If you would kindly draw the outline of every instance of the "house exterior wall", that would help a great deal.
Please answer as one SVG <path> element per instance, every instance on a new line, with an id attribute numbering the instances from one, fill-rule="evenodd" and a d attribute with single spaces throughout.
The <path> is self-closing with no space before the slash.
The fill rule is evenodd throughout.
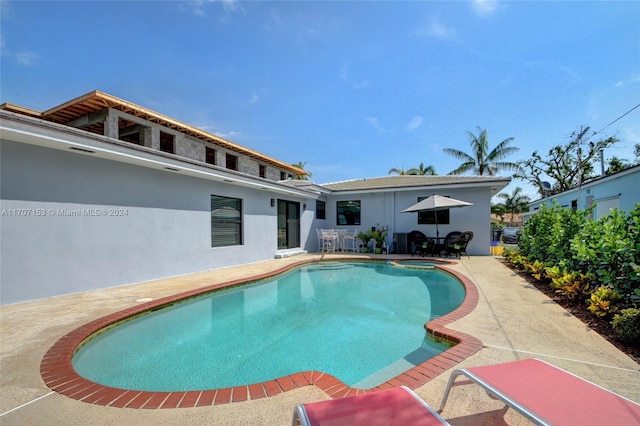
<path id="1" fill-rule="evenodd" d="M 494 184 L 481 181 L 441 186 L 428 184 L 420 190 L 397 186 L 367 191 L 341 191 L 299 181 L 280 182 L 282 171 L 288 177 L 289 169 L 266 165 L 266 179 L 258 179 L 260 160 L 215 145 L 217 168 L 204 163 L 206 142 L 114 109 L 107 109 L 92 118 L 104 121 L 105 136 L 1 110 L 0 171 L 0 253 L 0 305 L 104 288 L 270 259 L 319 249 L 316 228 L 367 229 L 384 227 L 389 232 L 387 240 L 391 244 L 394 233 L 407 233 L 415 229 L 435 237 L 435 225 L 417 225 L 417 214 L 400 213 L 423 197 L 438 193 L 474 203 L 472 207 L 451 210 L 451 223 L 438 226 L 442 237 L 450 231 L 472 230 L 475 236 L 468 248 L 469 254 L 489 255 L 490 201 Z M 242 199 L 242 245 L 211 248 L 211 194 Z M 278 208 L 271 202 L 277 198 L 300 203 L 300 246 L 278 250 Z M 357 200 L 361 201 L 361 225 L 340 225 L 337 219 L 337 201 Z M 141 127 L 141 142 L 145 148 L 119 140 L 119 116 Z M 159 152 L 161 131 L 175 136 L 175 155 Z M 226 152 L 238 156 L 238 172 L 225 170 Z M 326 219 L 316 218 L 316 200 L 325 201 Z M 80 126 L 91 121 L 88 116 L 75 121 Z"/>
<path id="2" fill-rule="evenodd" d="M 2 236 L 0 249 L 2 253 L 0 301 L 5 304 L 126 284 L 274 258 L 277 249 L 276 230 L 277 209 L 270 206 L 270 198 L 279 198 L 272 193 L 117 162 L 69 152 L 2 140 L 1 175 L 2 215 L 0 225 Z M 211 248 L 210 198 L 212 194 L 243 199 L 243 245 Z M 20 210 L 38 212 L 29 215 L 11 214 Z M 106 212 L 96 215 L 89 212 Z"/>
<path id="3" fill-rule="evenodd" d="M 549 206 L 555 201 L 563 207 L 570 208 L 575 205 L 577 209 L 583 210 L 595 203 L 595 209 L 592 218 L 597 219 L 609 214 L 611 208 L 617 208 L 627 212 L 634 209 L 636 203 L 640 203 L 640 166 L 636 166 L 619 173 L 588 182 L 579 188 L 575 188 L 549 197 L 538 200 L 530 204 L 530 211 L 524 214 L 525 220 L 540 209 L 543 204 Z"/>
<path id="4" fill-rule="evenodd" d="M 450 224 L 439 224 L 438 228 L 440 237 L 444 237 L 448 232 L 469 230 L 474 232 L 474 237 L 468 247 L 468 254 L 473 255 L 490 255 L 490 204 L 491 194 L 490 187 L 482 187 L 457 189 L 411 190 L 377 192 L 369 193 L 333 194 L 328 198 L 326 227 L 353 230 L 354 226 L 339 225 L 337 221 L 337 201 L 357 200 L 361 201 L 361 225 L 357 226 L 361 231 L 369 230 L 373 227 L 388 229 L 387 243 L 392 243 L 394 233 L 407 233 L 413 230 L 419 230 L 428 236 L 435 237 L 436 233 L 435 225 L 418 225 L 417 213 L 402 213 L 401 211 L 413 205 L 418 202 L 418 197 L 427 197 L 435 193 L 474 203 L 472 206 L 450 210 Z"/>
<path id="5" fill-rule="evenodd" d="M 472 231 L 474 235 L 473 239 L 469 244 L 467 252 L 471 255 L 490 255 L 490 209 L 491 191 L 489 187 L 476 187 L 474 188 L 442 188 L 429 191 L 415 191 L 397 192 L 395 199 L 396 212 L 395 217 L 395 227 L 399 233 L 407 233 L 413 230 L 418 230 L 430 237 L 436 237 L 436 225 L 428 225 L 418 224 L 417 213 L 402 213 L 402 211 L 418 202 L 418 197 L 427 197 L 434 194 L 438 194 L 473 203 L 473 206 L 450 209 L 450 224 L 438 224 L 439 236 L 444 237 L 451 231 Z"/>

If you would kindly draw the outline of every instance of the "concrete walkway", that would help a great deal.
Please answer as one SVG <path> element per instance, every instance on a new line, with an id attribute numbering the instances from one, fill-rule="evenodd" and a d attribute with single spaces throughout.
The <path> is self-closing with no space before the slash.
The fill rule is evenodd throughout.
<path id="1" fill-rule="evenodd" d="M 137 305 L 147 298 L 156 299 L 183 291 L 279 269 L 284 265 L 299 261 L 302 257 L 292 257 L 104 290 L 90 292 L 7 306 L 0 308 L 0 425 L 104 425 L 125 424 L 148 425 L 289 425 L 293 407 L 300 403 L 328 399 L 327 395 L 313 385 L 257 400 L 206 407 L 150 410 L 107 407 L 80 402 L 53 392 L 44 385 L 39 373 L 40 362 L 46 351 L 62 336 L 85 323 L 111 313 Z M 449 326 L 478 338 L 484 343 L 483 349 L 463 362 L 459 366 L 482 365 L 534 357 L 547 361 L 632 400 L 640 403 L 640 366 L 581 322 L 501 264 L 498 259 L 488 256 L 462 259 L 450 267 L 470 278 L 476 285 L 480 294 L 479 304 L 472 313 Z M 529 423 L 512 410 L 505 410 L 503 404 L 490 398 L 476 386 L 463 386 L 454 388 L 442 416 L 454 425 L 520 425 Z M 433 407 L 438 407 L 449 375 L 447 371 L 416 390 L 417 394 Z M 306 255 L 308 259 L 319 255 Z M 339 257 L 327 254 L 326 258 Z"/>

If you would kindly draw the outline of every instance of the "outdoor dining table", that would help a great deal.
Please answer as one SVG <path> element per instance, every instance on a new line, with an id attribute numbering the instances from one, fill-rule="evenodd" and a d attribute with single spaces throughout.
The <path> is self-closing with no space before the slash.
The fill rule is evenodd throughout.
<path id="1" fill-rule="evenodd" d="M 333 251 L 344 251 L 344 237 L 349 231 L 345 229 L 320 229 L 320 234 L 322 241 L 321 243 L 324 251 L 326 242 L 329 241 L 330 245 L 332 243 L 330 241 L 335 241 L 335 247 L 333 247 Z M 333 236 L 335 236 L 335 240 L 334 240 Z"/>
<path id="2" fill-rule="evenodd" d="M 432 255 L 433 253 L 434 257 L 436 254 L 439 255 L 443 252 L 442 251 L 446 250 L 445 244 L 444 244 L 446 237 L 441 237 L 437 236 L 439 237 L 427 237 L 435 240 L 435 242 Z"/>
<path id="3" fill-rule="evenodd" d="M 435 257 L 436 255 L 440 255 L 443 250 L 445 250 L 444 239 L 445 241 L 446 237 L 433 237 L 427 236 L 427 240 L 434 240 L 435 242 L 431 253 L 430 253 L 432 257 Z M 421 249 L 420 251 L 422 256 L 426 255 L 425 254 L 424 250 Z"/>
<path id="4" fill-rule="evenodd" d="M 334 229 L 338 236 L 338 245 L 337 249 L 340 251 L 344 251 L 345 249 L 345 236 L 348 232 L 348 230 L 344 229 Z"/>

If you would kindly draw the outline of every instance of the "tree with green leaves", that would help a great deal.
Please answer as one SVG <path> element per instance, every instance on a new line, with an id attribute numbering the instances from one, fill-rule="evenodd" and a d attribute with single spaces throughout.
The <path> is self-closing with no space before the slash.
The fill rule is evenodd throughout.
<path id="1" fill-rule="evenodd" d="M 308 162 L 304 162 L 300 161 L 291 165 L 293 165 L 293 166 L 301 169 L 305 171 L 305 173 L 303 174 L 296 175 L 295 179 L 298 180 L 308 180 L 312 175 L 312 173 L 307 171 L 304 169 L 307 163 Z"/>
<path id="2" fill-rule="evenodd" d="M 607 161 L 607 168 L 605 172 L 606 175 L 610 175 L 621 171 L 633 165 L 630 162 L 619 158 L 614 156 Z"/>
<path id="3" fill-rule="evenodd" d="M 434 165 L 430 165 L 426 167 L 421 162 L 418 168 L 412 168 L 407 171 L 408 176 L 409 175 L 437 175 Z"/>
<path id="4" fill-rule="evenodd" d="M 510 213 L 510 218 L 509 225 L 512 226 L 513 216 L 528 211 L 528 205 L 531 201 L 530 197 L 522 193 L 522 187 L 516 187 L 511 194 L 505 193 L 500 193 L 496 196 L 502 200 L 503 200 L 504 209 L 505 213 Z"/>
<path id="5" fill-rule="evenodd" d="M 492 202 L 491 207 L 491 214 L 496 215 L 500 220 L 500 222 L 503 222 L 506 211 L 504 204 L 493 204 Z"/>
<path id="6" fill-rule="evenodd" d="M 393 174 L 402 175 L 408 175 L 409 173 L 405 170 L 402 168 L 391 168 L 388 173 L 389 175 Z"/>
<path id="7" fill-rule="evenodd" d="M 478 127 L 478 134 L 467 132 L 472 150 L 471 155 L 460 150 L 448 148 L 444 149 L 444 152 L 464 162 L 458 168 L 449 173 L 449 175 L 459 175 L 470 171 L 477 175 L 494 175 L 503 170 L 519 171 L 519 167 L 518 163 L 503 161 L 505 158 L 519 150 L 520 148 L 509 146 L 514 139 L 513 137 L 505 139 L 490 151 L 489 148 L 488 133 L 486 129 L 482 129 Z"/>
<path id="8" fill-rule="evenodd" d="M 536 188 L 541 196 L 551 195 L 566 191 L 578 185 L 588 179 L 594 177 L 594 165 L 600 157 L 601 151 L 616 144 L 619 140 L 614 137 L 593 141 L 587 141 L 590 127 L 582 127 L 579 131 L 572 133 L 572 139 L 566 144 L 552 147 L 544 157 L 535 150 L 529 160 L 519 162 L 523 171 L 514 174 L 514 178 L 521 179 L 528 182 Z M 550 188 L 544 183 L 550 180 Z"/>

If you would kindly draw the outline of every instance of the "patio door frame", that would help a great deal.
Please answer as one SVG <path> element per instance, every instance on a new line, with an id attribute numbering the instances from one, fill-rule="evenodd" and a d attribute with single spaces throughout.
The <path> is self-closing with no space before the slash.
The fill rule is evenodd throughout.
<path id="1" fill-rule="evenodd" d="M 300 247 L 300 202 L 277 199 L 277 249 L 295 248 Z"/>

